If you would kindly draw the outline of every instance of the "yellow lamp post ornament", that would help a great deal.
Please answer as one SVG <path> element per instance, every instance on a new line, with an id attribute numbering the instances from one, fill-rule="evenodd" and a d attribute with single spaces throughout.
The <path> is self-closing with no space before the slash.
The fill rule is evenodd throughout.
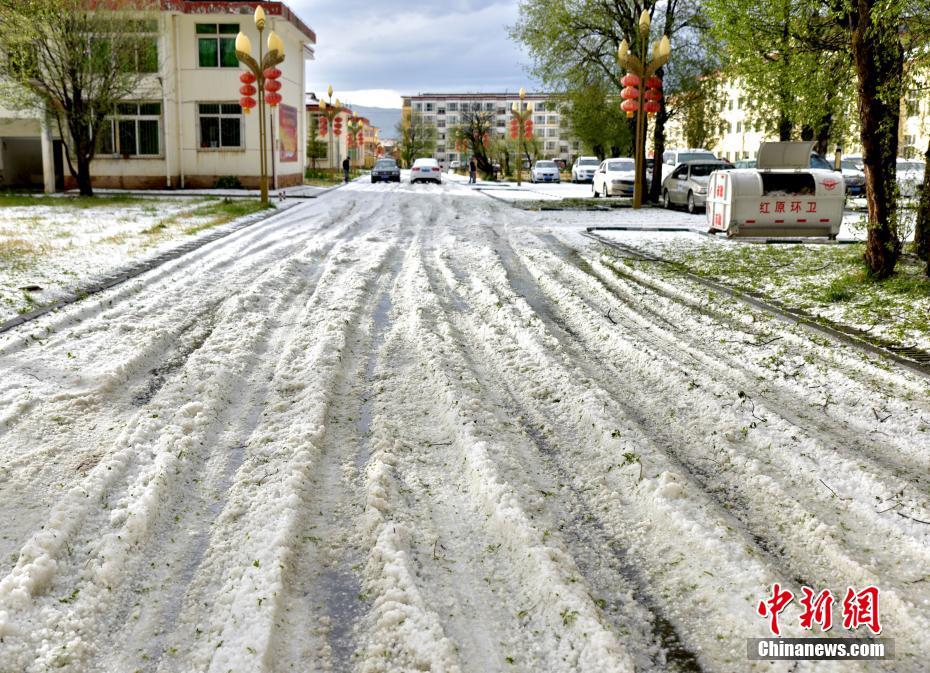
<path id="1" fill-rule="evenodd" d="M 523 157 L 525 153 L 525 148 L 526 140 L 533 138 L 533 127 L 532 114 L 533 110 L 532 103 L 528 103 L 524 104 L 525 93 L 525 89 L 521 88 L 519 92 L 520 101 L 512 103 L 512 115 L 510 125 L 510 132 L 511 138 L 517 141 L 517 180 L 518 186 L 521 186 L 522 167 Z"/>
<path id="2" fill-rule="evenodd" d="M 333 142 L 335 138 L 341 136 L 342 130 L 342 121 L 339 115 L 342 109 L 342 105 L 339 99 L 333 100 L 333 88 L 331 84 L 328 87 L 328 101 L 320 101 L 320 116 L 318 127 L 318 132 L 321 137 L 327 138 L 327 143 L 328 147 L 327 154 L 331 165 L 333 161 Z"/>
<path id="3" fill-rule="evenodd" d="M 624 87 L 620 94 L 624 100 L 621 106 L 629 118 L 637 114 L 635 145 L 635 172 L 633 208 L 641 208 L 643 201 L 645 166 L 645 142 L 647 127 L 646 114 L 656 114 L 661 107 L 662 93 L 662 80 L 654 75 L 670 58 L 670 44 L 668 36 L 664 36 L 654 44 L 650 61 L 648 51 L 649 47 L 648 42 L 651 20 L 648 10 L 644 10 L 640 17 L 639 26 L 638 54 L 632 53 L 626 40 L 621 42 L 618 52 L 618 62 L 628 73 L 620 80 Z"/>
<path id="4" fill-rule="evenodd" d="M 238 33 L 235 44 L 237 59 L 247 67 L 248 71 L 241 74 L 240 104 L 245 114 L 250 114 L 252 107 L 258 107 L 259 117 L 260 189 L 262 205 L 268 205 L 268 137 L 266 126 L 265 106 L 275 107 L 283 100 L 279 92 L 282 86 L 279 80 L 282 73 L 276 66 L 285 60 L 283 40 L 272 30 L 267 39 L 267 54 L 263 50 L 261 36 L 266 24 L 266 15 L 261 5 L 257 5 L 254 14 L 254 21 L 259 33 L 259 53 L 257 61 L 251 54 L 251 41 L 242 31 Z M 253 96 L 258 93 L 257 103 Z"/>

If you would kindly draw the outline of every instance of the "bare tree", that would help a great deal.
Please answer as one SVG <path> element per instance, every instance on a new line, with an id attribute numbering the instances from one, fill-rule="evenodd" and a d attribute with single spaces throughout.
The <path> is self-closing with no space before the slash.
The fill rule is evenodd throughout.
<path id="1" fill-rule="evenodd" d="M 86 0 L 0 0 L 0 75 L 5 103 L 21 109 L 30 109 L 53 120 L 64 147 L 68 167 L 82 195 L 92 196 L 90 168 L 102 133 L 112 127 L 109 118 L 119 102 L 131 96 L 137 89 L 144 74 L 158 71 L 156 0 L 111 0 L 107 2 L 90 2 Z"/>
<path id="2" fill-rule="evenodd" d="M 396 128 L 398 135 L 398 149 L 401 160 L 405 167 L 410 167 L 416 159 L 426 156 L 431 156 L 436 146 L 436 127 L 426 121 L 420 113 L 406 109 L 402 113 L 401 119 Z"/>

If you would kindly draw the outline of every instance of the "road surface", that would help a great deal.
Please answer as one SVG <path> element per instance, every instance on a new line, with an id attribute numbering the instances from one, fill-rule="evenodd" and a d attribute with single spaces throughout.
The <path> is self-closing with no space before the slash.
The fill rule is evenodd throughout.
<path id="1" fill-rule="evenodd" d="M 616 257 L 546 216 L 516 210 L 462 186 L 370 185 L 358 182 L 195 251 L 137 279 L 0 336 L 0 672 L 430 671 L 488 673 L 500 671 L 925 671 L 930 629 L 930 397 L 926 380 L 748 309 L 652 267 Z M 769 636 L 769 621 L 755 612 L 776 581 L 799 596 L 781 615 L 782 635 L 800 636 L 800 586 L 837 594 L 832 635 L 844 635 L 840 604 L 847 588 L 879 587 L 882 636 L 895 639 L 896 660 L 871 662 L 747 662 L 746 638 Z"/>

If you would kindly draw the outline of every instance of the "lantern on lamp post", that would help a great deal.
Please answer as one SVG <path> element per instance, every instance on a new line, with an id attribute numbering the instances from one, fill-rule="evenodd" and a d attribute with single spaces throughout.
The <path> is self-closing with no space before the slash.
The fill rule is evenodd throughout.
<path id="1" fill-rule="evenodd" d="M 360 118 L 354 116 L 348 119 L 347 126 L 349 148 L 353 146 L 356 150 L 356 163 L 359 167 L 362 163 L 362 151 L 364 142 L 362 133 L 363 125 Z"/>
<path id="2" fill-rule="evenodd" d="M 621 107 L 629 117 L 637 116 L 635 139 L 635 171 L 633 208 L 640 208 L 643 202 L 645 167 L 645 139 L 647 128 L 647 115 L 655 114 L 661 109 L 662 93 L 662 80 L 654 74 L 669 61 L 671 50 L 668 36 L 664 36 L 653 45 L 650 58 L 648 41 L 651 21 L 648 9 L 644 10 L 639 20 L 639 38 L 636 42 L 637 53 L 632 53 L 626 39 L 621 42 L 618 52 L 619 65 L 628 72 L 620 81 L 624 88 L 621 91 Z"/>
<path id="3" fill-rule="evenodd" d="M 327 137 L 328 145 L 328 158 L 331 168 L 338 168 L 339 157 L 334 158 L 333 150 L 336 139 L 342 134 L 342 118 L 339 116 L 342 110 L 342 105 L 338 97 L 333 101 L 333 88 L 330 84 L 327 91 L 328 101 L 320 101 L 319 133 L 321 137 Z"/>
<path id="4" fill-rule="evenodd" d="M 525 89 L 521 88 L 519 92 L 519 102 L 513 102 L 511 111 L 510 132 L 511 138 L 517 141 L 517 184 L 521 187 L 522 165 L 526 141 L 533 138 L 533 125 L 532 116 L 533 110 L 532 103 L 524 103 L 525 95 Z"/>
<path id="5" fill-rule="evenodd" d="M 244 33 L 239 32 L 235 41 L 236 58 L 249 69 L 240 75 L 241 86 L 240 91 L 240 104 L 245 114 L 249 114 L 254 107 L 258 107 L 259 119 L 260 190 L 262 205 L 268 205 L 268 153 L 270 146 L 266 129 L 265 105 L 273 109 L 281 102 L 280 81 L 281 71 L 275 67 L 285 59 L 283 41 L 273 30 L 268 34 L 266 54 L 263 49 L 262 36 L 266 23 L 265 13 L 261 5 L 257 5 L 254 14 L 254 21 L 259 33 L 259 53 L 257 61 L 251 54 L 251 41 Z M 253 98 L 257 93 L 257 100 Z"/>

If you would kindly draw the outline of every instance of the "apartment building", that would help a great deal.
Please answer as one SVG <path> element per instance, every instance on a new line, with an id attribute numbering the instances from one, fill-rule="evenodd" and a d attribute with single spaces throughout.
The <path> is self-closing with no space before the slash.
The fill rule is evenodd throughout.
<path id="1" fill-rule="evenodd" d="M 751 112 L 750 94 L 738 80 L 726 80 L 721 85 L 715 141 L 712 147 L 707 148 L 720 157 L 733 161 L 756 158 L 761 142 L 778 140 L 777 132 L 766 129 L 757 112 Z M 907 93 L 902 102 L 899 148 L 899 154 L 905 158 L 922 158 L 930 142 L 930 104 L 923 85 L 915 87 Z M 854 117 L 844 140 L 839 143 L 845 155 L 861 155 L 862 150 L 856 121 Z M 687 145 L 679 118 L 673 115 L 667 126 L 667 147 L 686 147 Z"/>
<path id="2" fill-rule="evenodd" d="M 132 188 L 211 188 L 224 176 L 236 177 L 243 186 L 257 186 L 259 179 L 259 129 L 257 112 L 245 116 L 239 104 L 239 76 L 245 70 L 236 59 L 234 45 L 237 33 L 244 32 L 257 50 L 259 35 L 252 18 L 257 3 L 253 0 L 161 0 L 159 10 L 145 17 L 144 26 L 152 42 L 146 59 L 140 61 L 140 82 L 135 95 L 118 106 L 104 132 L 99 151 L 91 167 L 93 183 L 99 187 Z M 304 107 L 305 65 L 314 55 L 315 33 L 282 2 L 266 0 L 260 2 L 267 15 L 264 37 L 273 29 L 283 40 L 286 58 L 280 66 L 282 104 L 267 111 L 271 122 L 273 187 L 302 184 L 306 157 L 306 115 L 297 113 Z M 73 180 L 65 167 L 62 144 L 51 124 L 40 115 L 0 110 L 0 186 L 44 186 L 46 191 L 73 187 Z"/>
<path id="3" fill-rule="evenodd" d="M 436 94 L 427 93 L 402 97 L 404 109 L 421 114 L 427 123 L 435 125 L 437 130 L 437 144 L 434 158 L 447 167 L 451 161 L 466 161 L 466 154 L 457 152 L 451 130 L 460 124 L 462 112 L 478 111 L 492 114 L 496 134 L 500 137 L 508 137 L 512 105 L 520 100 L 518 93 L 482 93 Z M 579 143 L 573 139 L 559 112 L 559 101 L 557 95 L 546 93 L 527 93 L 523 100 L 533 108 L 534 133 L 538 139 L 541 158 L 562 159 L 570 163 L 579 151 Z"/>

